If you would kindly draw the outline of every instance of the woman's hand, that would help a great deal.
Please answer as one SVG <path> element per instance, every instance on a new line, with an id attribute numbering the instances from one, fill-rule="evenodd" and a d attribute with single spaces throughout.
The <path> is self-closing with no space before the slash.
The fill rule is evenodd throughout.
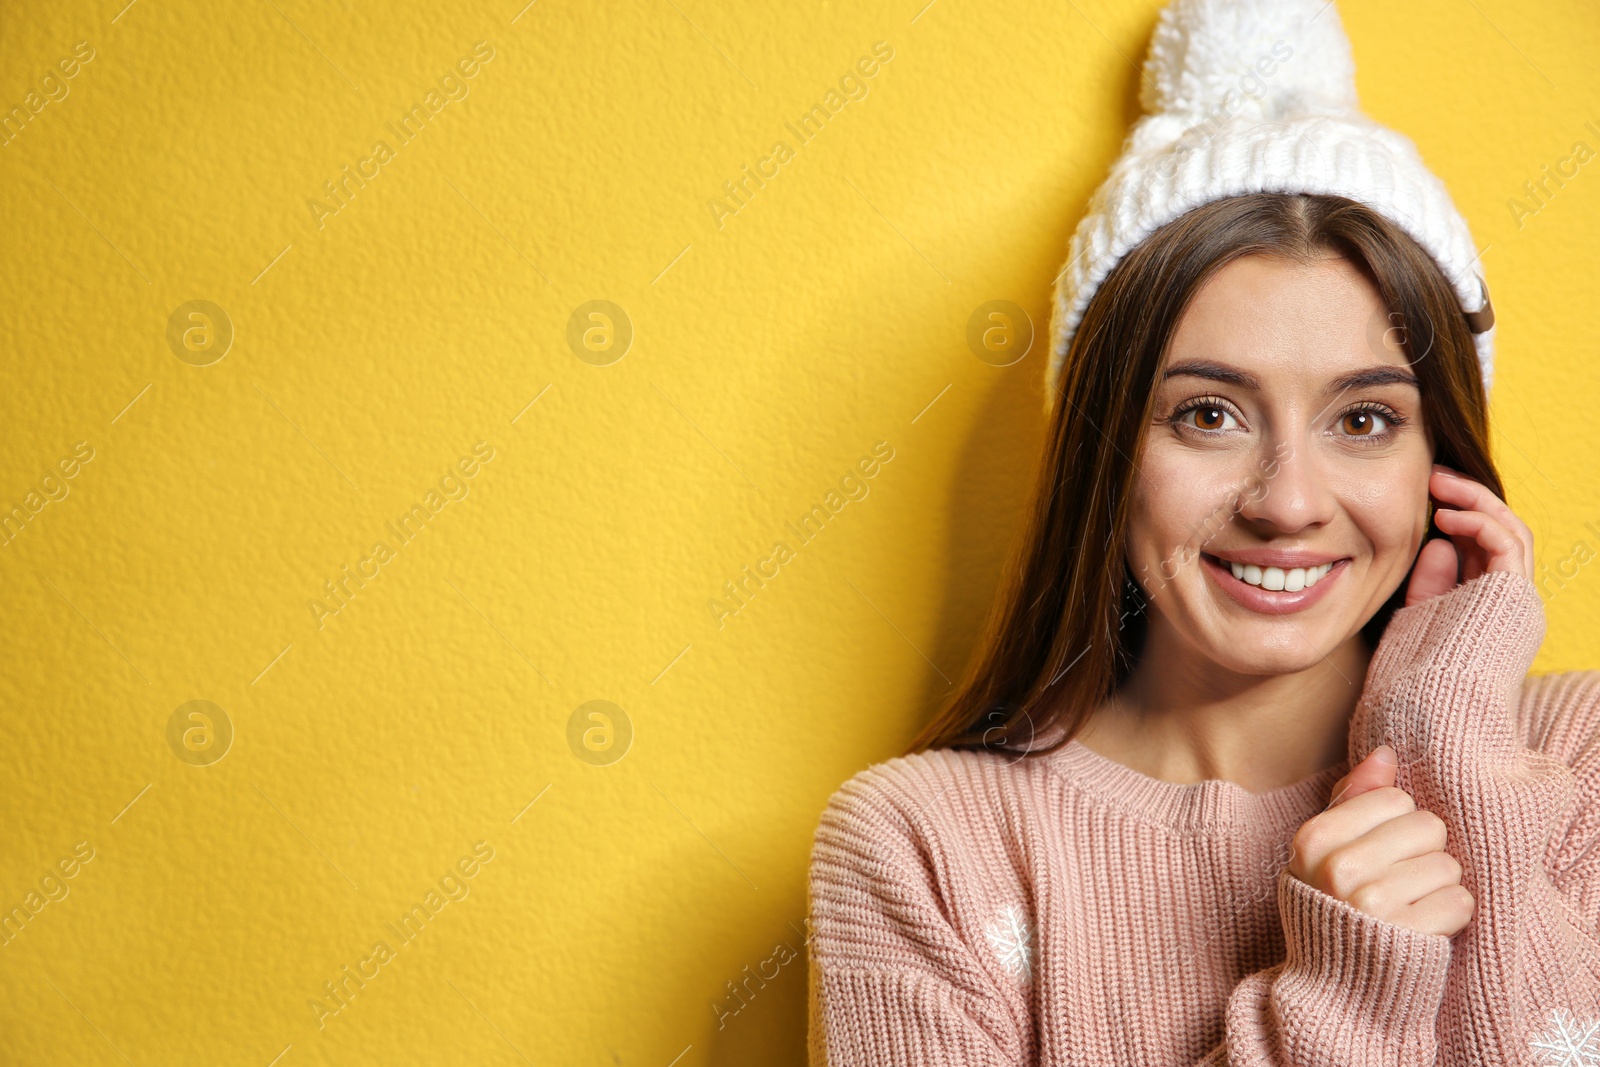
<path id="1" fill-rule="evenodd" d="M 1434 522 L 1447 537 L 1426 541 L 1414 564 L 1405 602 L 1406 608 L 1452 590 L 1459 582 L 1467 582 L 1489 571 L 1513 571 L 1532 579 L 1534 567 L 1533 535 L 1530 529 L 1488 487 L 1452 469 L 1435 464 L 1429 482 L 1430 496 L 1445 506 L 1435 509 Z"/>
<path id="2" fill-rule="evenodd" d="M 1288 870 L 1295 877 L 1369 915 L 1419 932 L 1452 936 L 1467 926 L 1477 905 L 1474 896 L 1461 884 L 1462 866 L 1444 850 L 1447 824 L 1433 812 L 1417 809 L 1411 795 L 1394 786 L 1397 763 L 1395 751 L 1386 744 L 1376 749 L 1334 785 L 1328 809 L 1304 823 L 1294 836 Z"/>

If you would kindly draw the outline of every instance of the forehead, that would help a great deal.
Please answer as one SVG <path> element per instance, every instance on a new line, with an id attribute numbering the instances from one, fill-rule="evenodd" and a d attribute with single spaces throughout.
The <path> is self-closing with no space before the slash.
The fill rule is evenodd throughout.
<path id="1" fill-rule="evenodd" d="M 1317 382 L 1375 364 L 1407 365 L 1405 354 L 1378 290 L 1360 268 L 1346 258 L 1330 253 L 1308 262 L 1260 254 L 1241 256 L 1222 267 L 1203 283 L 1182 316 L 1164 357 L 1163 366 L 1185 357 L 1227 362 L 1267 380 Z"/>

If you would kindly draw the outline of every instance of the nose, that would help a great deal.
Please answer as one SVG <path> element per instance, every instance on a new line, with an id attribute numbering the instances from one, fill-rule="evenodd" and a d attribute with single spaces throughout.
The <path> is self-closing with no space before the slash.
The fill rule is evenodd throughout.
<path id="1" fill-rule="evenodd" d="M 1321 469 L 1314 450 L 1295 446 L 1286 441 L 1265 441 L 1255 459 L 1255 466 L 1247 482 L 1238 512 L 1242 519 L 1265 530 L 1289 534 L 1332 521 L 1336 498 L 1326 472 Z"/>

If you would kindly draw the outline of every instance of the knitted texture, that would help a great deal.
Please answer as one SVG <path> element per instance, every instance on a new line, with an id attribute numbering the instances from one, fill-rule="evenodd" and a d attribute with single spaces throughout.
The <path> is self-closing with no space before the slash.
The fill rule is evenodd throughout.
<path id="1" fill-rule="evenodd" d="M 1037 1064 L 1511 1067 L 1600 1063 L 1600 729 L 1600 671 L 1528 676 L 1544 631 L 1543 605 L 1531 581 L 1509 572 L 1491 572 L 1391 617 L 1350 724 L 1348 759 L 1289 786 L 1257 794 L 1220 778 L 1185 785 L 1151 778 L 1073 741 L 1046 755 L 937 749 L 880 763 L 855 775 L 832 796 L 817 828 L 809 869 L 811 1067 L 1023 1067 Z M 1286 868 L 1293 832 L 1326 807 L 1334 782 L 1385 741 L 1401 756 L 1396 783 L 1441 817 L 1478 908 L 1468 928 L 1453 937 L 1420 933 L 1373 917 L 1293 877 Z"/>
<path id="2" fill-rule="evenodd" d="M 1479 254 L 1467 226 L 1440 179 L 1427 168 L 1410 138 L 1368 119 L 1358 108 L 1349 42 L 1331 0 L 1174 0 L 1160 15 L 1142 71 L 1141 102 L 1145 109 L 1073 235 L 1068 260 L 1055 282 L 1045 396 L 1046 412 L 1053 410 L 1068 345 L 1089 300 L 1117 263 L 1152 232 L 1192 209 L 1221 198 L 1263 192 L 1332 194 L 1360 201 L 1398 225 L 1435 259 L 1451 282 L 1464 312 L 1478 312 L 1487 302 Z M 1493 328 L 1474 336 L 1485 389 L 1492 383 Z"/>

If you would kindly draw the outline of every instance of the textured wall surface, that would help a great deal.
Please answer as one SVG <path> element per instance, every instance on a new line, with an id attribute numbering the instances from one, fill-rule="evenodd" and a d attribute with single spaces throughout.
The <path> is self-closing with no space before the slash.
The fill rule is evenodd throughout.
<path id="1" fill-rule="evenodd" d="M 1042 345 L 1003 368 L 968 346 L 968 320 L 988 301 L 1014 302 L 1041 335 L 1070 232 L 1136 110 L 1136 70 L 1158 8 L 1152 1 L 716 4 L 705 0 L 361 5 L 113 0 L 7 7 L 0 19 L 0 108 L 19 107 L 5 131 L 1 505 L 25 509 L 0 548 L 5 607 L 0 732 L 0 906 L 12 915 L 0 948 L 0 1059 L 21 1064 L 799 1064 L 804 1056 L 804 869 L 818 811 L 846 776 L 899 750 L 964 663 L 996 581 L 1041 444 Z M 1551 628 L 1537 670 L 1600 666 L 1600 508 L 1594 320 L 1600 172 L 1574 145 L 1600 151 L 1600 19 L 1581 2 L 1343 2 L 1368 112 L 1412 134 L 1472 222 L 1501 321 L 1494 416 L 1512 503 L 1536 531 Z M 789 529 L 816 504 L 829 519 L 809 542 Z M 769 976 L 746 1003 L 729 992 L 746 968 Z M 829 117 L 805 140 L 790 128 L 816 104 Z M 1546 165 L 1570 176 L 1528 201 Z"/>

